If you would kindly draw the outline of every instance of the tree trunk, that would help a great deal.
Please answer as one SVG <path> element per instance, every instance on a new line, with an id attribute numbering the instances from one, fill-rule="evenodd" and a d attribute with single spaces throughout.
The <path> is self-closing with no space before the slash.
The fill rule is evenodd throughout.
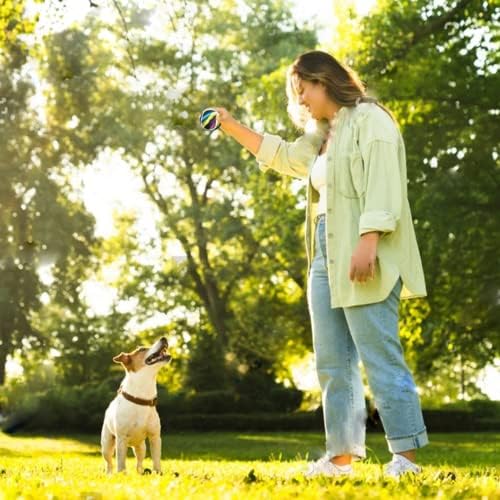
<path id="1" fill-rule="evenodd" d="M 7 351 L 7 347 L 6 345 L 2 345 L 0 349 L 0 386 L 4 385 L 6 376 L 6 364 L 8 352 Z"/>

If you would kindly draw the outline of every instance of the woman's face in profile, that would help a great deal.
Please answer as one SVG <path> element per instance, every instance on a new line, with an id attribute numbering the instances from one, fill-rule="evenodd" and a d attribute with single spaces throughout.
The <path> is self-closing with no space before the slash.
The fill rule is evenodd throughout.
<path id="1" fill-rule="evenodd" d="M 298 93 L 299 103 L 307 108 L 313 118 L 318 120 L 325 117 L 324 113 L 327 107 L 328 99 L 325 88 L 322 84 L 296 78 L 296 88 Z"/>

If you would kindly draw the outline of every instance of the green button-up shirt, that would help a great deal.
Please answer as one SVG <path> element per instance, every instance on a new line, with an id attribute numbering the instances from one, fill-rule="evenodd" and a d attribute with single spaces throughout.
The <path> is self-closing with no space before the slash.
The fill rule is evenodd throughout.
<path id="1" fill-rule="evenodd" d="M 403 283 L 400 299 L 427 296 L 424 273 L 413 224 L 407 192 L 406 156 L 404 142 L 398 127 L 387 113 L 374 103 L 362 103 L 353 107 L 341 107 L 336 116 L 335 133 L 327 151 L 326 222 L 326 245 L 328 264 L 328 277 L 331 294 L 331 307 L 347 307 L 382 301 L 387 297 L 400 275 Z M 327 120 L 316 121 L 315 130 L 305 133 L 293 142 L 287 142 L 279 136 L 266 133 L 256 156 L 261 171 L 272 169 L 280 173 L 307 180 L 307 201 L 305 223 L 305 236 L 308 278 L 314 251 L 315 240 L 314 236 L 319 194 L 312 186 L 310 178 L 311 169 L 327 134 L 329 125 Z M 351 258 L 361 235 L 373 231 L 380 231 L 374 279 L 362 283 L 349 280 Z"/>

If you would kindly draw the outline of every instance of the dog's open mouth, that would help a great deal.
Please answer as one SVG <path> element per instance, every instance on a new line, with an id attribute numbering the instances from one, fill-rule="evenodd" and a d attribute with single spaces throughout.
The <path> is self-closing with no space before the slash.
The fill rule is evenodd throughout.
<path id="1" fill-rule="evenodd" d="M 146 358 L 145 363 L 148 365 L 152 365 L 156 363 L 165 361 L 166 362 L 170 361 L 171 357 L 167 352 L 167 348 L 166 347 L 162 347 L 161 349 L 153 353 Z"/>

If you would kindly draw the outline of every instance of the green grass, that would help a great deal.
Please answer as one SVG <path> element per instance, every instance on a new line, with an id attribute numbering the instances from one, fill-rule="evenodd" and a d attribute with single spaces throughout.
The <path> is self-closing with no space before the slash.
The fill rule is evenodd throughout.
<path id="1" fill-rule="evenodd" d="M 167 434 L 163 436 L 162 475 L 138 475 L 135 471 L 135 461 L 130 450 L 127 462 L 128 474 L 115 474 L 111 477 L 104 474 L 104 462 L 100 455 L 99 437 L 84 435 L 58 436 L 22 435 L 10 436 L 0 433 L 0 499 L 22 498 L 27 499 L 133 499 L 144 498 L 193 499 L 296 498 L 307 499 L 330 498 L 385 498 L 390 499 L 440 498 L 487 499 L 500 498 L 499 475 L 498 470 L 500 433 L 430 434 L 430 444 L 418 451 L 418 463 L 424 466 L 423 474 L 396 482 L 381 475 L 381 465 L 390 460 L 383 434 L 367 434 L 367 461 L 354 463 L 356 476 L 346 479 L 319 478 L 307 481 L 302 475 L 307 460 L 318 458 L 323 452 L 323 435 L 315 433 L 195 433 Z M 149 452 L 144 467 L 151 467 Z"/>

